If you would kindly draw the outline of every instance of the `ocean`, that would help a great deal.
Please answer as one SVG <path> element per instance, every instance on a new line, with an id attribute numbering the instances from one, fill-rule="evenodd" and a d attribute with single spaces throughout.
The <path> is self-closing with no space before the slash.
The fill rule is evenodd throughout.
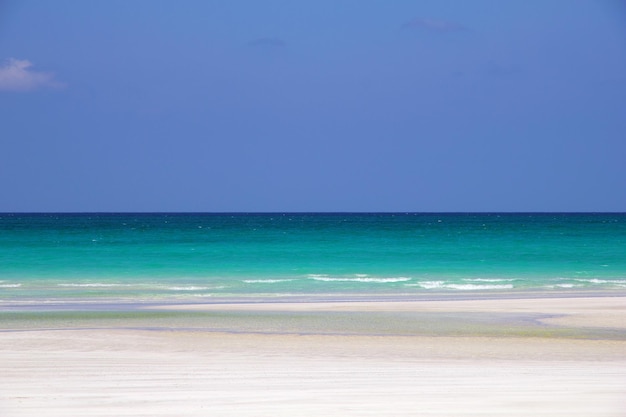
<path id="1" fill-rule="evenodd" d="M 18 303 L 131 301 L 144 302 L 215 302 L 232 299 L 327 298 L 388 297 L 400 296 L 424 298 L 455 294 L 505 294 L 531 292 L 576 294 L 596 291 L 626 293 L 626 214 L 432 213 L 246 213 L 192 214 L 180 213 L 112 214 L 36 214 L 2 213 L 0 217 L 0 303 Z"/>

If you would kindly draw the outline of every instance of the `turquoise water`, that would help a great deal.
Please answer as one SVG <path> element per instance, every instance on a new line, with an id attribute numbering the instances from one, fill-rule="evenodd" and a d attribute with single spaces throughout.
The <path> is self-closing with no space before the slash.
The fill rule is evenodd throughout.
<path id="1" fill-rule="evenodd" d="M 224 297 L 266 297 L 324 295 L 422 295 L 446 293 L 540 291 L 626 291 L 626 214 L 287 214 L 0 214 L 0 301 L 34 300 L 135 299 L 151 300 L 182 299 L 193 301 Z"/>

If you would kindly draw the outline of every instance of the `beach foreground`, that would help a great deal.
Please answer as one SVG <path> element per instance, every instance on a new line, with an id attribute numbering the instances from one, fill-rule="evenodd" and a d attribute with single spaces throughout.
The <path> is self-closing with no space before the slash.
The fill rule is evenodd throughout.
<path id="1" fill-rule="evenodd" d="M 377 416 L 626 416 L 626 297 L 563 298 L 419 301 L 170 305 L 115 312 L 53 311 L 4 312 L 0 317 L 0 416 L 19 416 Z"/>

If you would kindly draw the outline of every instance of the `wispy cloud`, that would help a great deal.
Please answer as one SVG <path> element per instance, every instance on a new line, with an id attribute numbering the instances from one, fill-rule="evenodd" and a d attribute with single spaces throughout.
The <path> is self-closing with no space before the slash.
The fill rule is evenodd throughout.
<path id="1" fill-rule="evenodd" d="M 467 31 L 468 29 L 465 25 L 452 21 L 420 18 L 416 18 L 406 23 L 401 27 L 406 28 L 422 29 L 434 32 L 458 32 Z"/>
<path id="2" fill-rule="evenodd" d="M 59 88 L 65 85 L 56 80 L 54 74 L 46 72 L 36 71 L 32 69 L 32 63 L 27 60 L 22 60 L 13 58 L 9 58 L 0 67 L 0 91 L 31 91 L 46 88 Z"/>

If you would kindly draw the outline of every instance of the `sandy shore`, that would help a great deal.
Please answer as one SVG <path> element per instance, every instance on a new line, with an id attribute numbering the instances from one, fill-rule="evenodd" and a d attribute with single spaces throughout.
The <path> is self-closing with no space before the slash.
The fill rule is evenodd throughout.
<path id="1" fill-rule="evenodd" d="M 394 302 L 170 305 L 126 313 L 3 313 L 0 318 L 0 401 L 0 416 L 382 416 L 626 416 L 626 296 L 577 298 Z"/>

